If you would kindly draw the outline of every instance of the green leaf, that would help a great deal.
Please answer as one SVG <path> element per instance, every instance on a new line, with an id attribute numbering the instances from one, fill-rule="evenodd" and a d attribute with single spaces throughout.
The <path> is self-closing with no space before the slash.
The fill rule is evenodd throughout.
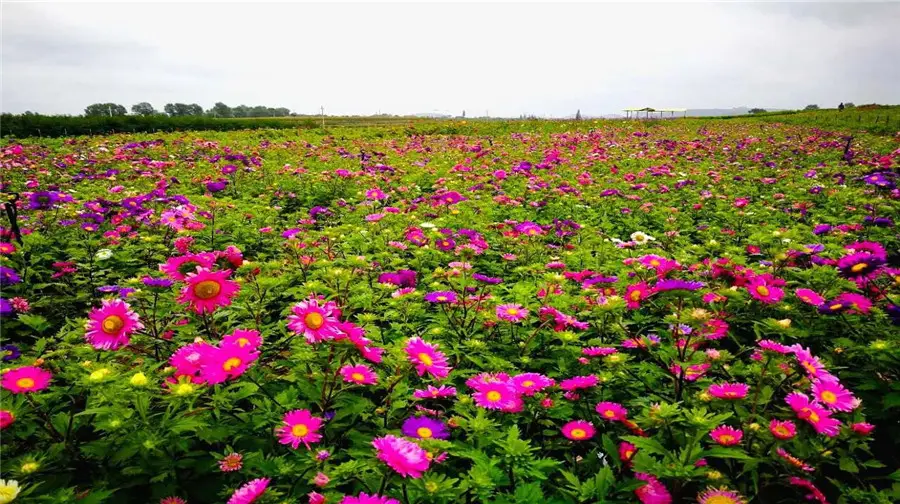
<path id="1" fill-rule="evenodd" d="M 665 455 L 668 451 L 663 445 L 654 439 L 637 436 L 622 436 L 623 439 L 635 445 L 638 449 L 642 450 L 647 454 L 654 454 Z"/>
<path id="2" fill-rule="evenodd" d="M 702 457 L 724 458 L 751 461 L 757 459 L 747 454 L 743 451 L 735 448 L 717 447 L 712 447 L 700 453 Z"/>
<path id="3" fill-rule="evenodd" d="M 859 470 L 856 464 L 851 458 L 847 457 L 841 457 L 839 461 L 839 468 L 843 471 L 853 473 L 858 473 Z"/>
<path id="4" fill-rule="evenodd" d="M 17 319 L 38 333 L 42 333 L 51 327 L 46 318 L 35 314 L 19 314 Z"/>

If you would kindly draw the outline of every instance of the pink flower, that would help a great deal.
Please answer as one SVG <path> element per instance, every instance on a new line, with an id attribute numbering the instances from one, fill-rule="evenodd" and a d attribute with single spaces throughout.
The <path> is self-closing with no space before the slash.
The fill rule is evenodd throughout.
<path id="1" fill-rule="evenodd" d="M 649 474 L 643 473 L 636 473 L 635 478 L 647 482 L 645 485 L 634 490 L 636 497 L 640 500 L 642 504 L 672 504 L 672 497 L 664 485 L 655 477 Z"/>
<path id="2" fill-rule="evenodd" d="M 796 434 L 796 427 L 794 423 L 790 421 L 783 421 L 772 419 L 769 425 L 769 429 L 773 436 L 779 439 L 784 440 L 793 438 Z"/>
<path id="3" fill-rule="evenodd" d="M 302 442 L 310 450 L 309 443 L 315 443 L 321 440 L 322 436 L 318 431 L 322 424 L 322 419 L 311 415 L 309 410 L 304 409 L 302 410 L 293 410 L 285 414 L 283 418 L 283 425 L 277 429 L 280 444 L 289 445 L 296 450 Z"/>
<path id="4" fill-rule="evenodd" d="M 518 304 L 505 304 L 503 305 L 498 305 L 495 310 L 496 315 L 499 319 L 515 323 L 521 322 L 523 320 L 528 317 L 529 311 Z"/>
<path id="5" fill-rule="evenodd" d="M 628 309 L 636 309 L 640 307 L 640 302 L 650 296 L 651 290 L 645 281 L 637 284 L 629 285 L 626 289 L 624 297 Z"/>
<path id="6" fill-rule="evenodd" d="M 420 478 L 424 471 L 428 470 L 430 462 L 427 456 L 427 452 L 415 443 L 402 438 L 391 435 L 373 439 L 372 444 L 377 452 L 377 457 L 403 477 Z"/>
<path id="7" fill-rule="evenodd" d="M 308 499 L 310 504 L 325 504 L 326 500 L 327 500 L 325 496 L 314 491 L 307 494 Z"/>
<path id="8" fill-rule="evenodd" d="M 235 346 L 242 348 L 246 347 L 251 350 L 257 350 L 263 341 L 258 331 L 250 330 L 236 329 L 233 333 L 224 336 L 220 344 L 221 347 Z"/>
<path id="9" fill-rule="evenodd" d="M 807 500 L 815 500 L 822 504 L 828 504 L 826 497 L 824 495 L 811 481 L 796 477 L 792 477 L 789 479 L 790 485 L 799 486 L 807 489 L 810 493 L 805 496 Z"/>
<path id="10" fill-rule="evenodd" d="M 456 387 L 452 387 L 444 386 L 436 387 L 429 385 L 423 390 L 415 390 L 413 396 L 414 398 L 421 399 L 431 399 L 447 397 L 455 397 L 457 393 Z"/>
<path id="11" fill-rule="evenodd" d="M 230 453 L 218 461 L 219 467 L 222 472 L 232 472 L 240 470 L 242 467 L 243 456 L 239 453 Z"/>
<path id="12" fill-rule="evenodd" d="M 243 374 L 249 366 L 253 362 L 260 356 L 259 352 L 254 351 L 250 345 L 243 347 L 233 345 L 218 347 L 208 347 L 202 357 L 200 372 L 200 377 L 210 384 L 218 384 L 230 379 L 236 378 Z"/>
<path id="13" fill-rule="evenodd" d="M 377 374 L 370 369 L 366 364 L 359 364 L 357 365 L 346 365 L 341 368 L 340 372 L 345 382 L 363 385 L 373 385 L 377 383 L 378 378 Z"/>
<path id="14" fill-rule="evenodd" d="M 856 433 L 863 435 L 867 435 L 872 432 L 876 427 L 872 424 L 864 422 L 858 422 L 851 425 L 852 430 Z"/>
<path id="15" fill-rule="evenodd" d="M 802 460 L 789 453 L 788 451 L 780 447 L 776 448 L 776 454 L 790 464 L 804 471 L 809 472 L 813 472 L 814 468 L 808 465 Z"/>
<path id="16" fill-rule="evenodd" d="M 15 416 L 12 411 L 6 410 L 0 410 L 0 430 L 3 430 L 15 422 Z"/>
<path id="17" fill-rule="evenodd" d="M 313 296 L 306 300 L 298 303 L 292 307 L 292 314 L 288 318 L 288 328 L 297 334 L 303 335 L 308 343 L 313 344 L 328 340 L 335 339 L 339 334 L 339 313 L 335 304 L 330 301 L 321 306 L 318 299 Z"/>
<path id="18" fill-rule="evenodd" d="M 596 375 L 587 375 L 585 376 L 577 376 L 564 380 L 560 384 L 560 389 L 567 391 L 572 391 L 594 387 L 600 382 Z"/>
<path id="19" fill-rule="evenodd" d="M 144 327 L 136 313 L 132 311 L 127 303 L 119 299 L 103 300 L 100 308 L 91 310 L 85 327 L 86 331 L 85 338 L 95 349 L 110 350 L 115 350 L 130 343 L 130 335 Z"/>
<path id="20" fill-rule="evenodd" d="M 741 399 L 745 397 L 749 390 L 749 385 L 741 383 L 720 383 L 711 385 L 708 389 L 709 394 L 717 398 L 729 400 Z"/>
<path id="21" fill-rule="evenodd" d="M 314 478 L 313 482 L 317 487 L 321 488 L 326 486 L 331 479 L 325 474 L 319 471 Z"/>
<path id="22" fill-rule="evenodd" d="M 746 287 L 751 296 L 759 301 L 768 304 L 774 304 L 781 300 L 784 296 L 784 291 L 780 288 L 768 283 L 766 279 L 760 276 L 756 276 L 747 283 Z"/>
<path id="23" fill-rule="evenodd" d="M 741 430 L 735 429 L 729 426 L 718 426 L 710 432 L 710 437 L 717 443 L 723 446 L 730 446 L 738 444 L 741 441 L 743 434 Z"/>
<path id="24" fill-rule="evenodd" d="M 795 295 L 803 302 L 810 305 L 815 306 L 820 306 L 824 302 L 824 298 L 815 292 L 810 289 L 805 288 L 795 289 Z"/>
<path id="25" fill-rule="evenodd" d="M 487 383 L 479 386 L 477 390 L 472 396 L 477 406 L 488 409 L 503 410 L 509 410 L 516 409 L 521 400 L 515 388 L 511 385 L 504 382 L 498 383 Z"/>
<path id="26" fill-rule="evenodd" d="M 582 349 L 582 354 L 589 357 L 604 356 L 612 354 L 617 352 L 617 349 L 612 347 L 587 347 Z"/>
<path id="27" fill-rule="evenodd" d="M 630 466 L 630 460 L 634 455 L 637 449 L 635 445 L 624 441 L 619 443 L 618 448 L 618 455 L 621 461 L 626 464 Z"/>
<path id="28" fill-rule="evenodd" d="M 169 360 L 170 364 L 176 368 L 175 376 L 181 376 L 187 375 L 192 376 L 198 374 L 203 366 L 206 355 L 216 348 L 203 341 L 192 343 L 184 346 L 175 351 Z"/>
<path id="29" fill-rule="evenodd" d="M 628 412 L 621 404 L 612 402 L 601 402 L 596 405 L 595 410 L 604 420 L 613 421 L 620 421 L 626 419 Z"/>
<path id="30" fill-rule="evenodd" d="M 758 340 L 757 345 L 764 350 L 773 352 L 781 354 L 786 354 L 791 352 L 788 347 L 784 345 L 768 339 Z"/>
<path id="31" fill-rule="evenodd" d="M 419 376 L 423 376 L 426 372 L 439 379 L 447 377 L 452 368 L 448 366 L 446 356 L 438 350 L 439 345 L 428 343 L 418 337 L 414 337 L 407 340 L 405 351 L 411 363 L 413 363 Z"/>
<path id="32" fill-rule="evenodd" d="M 247 483 L 234 492 L 230 499 L 227 502 L 227 504 L 248 504 L 252 503 L 265 492 L 270 481 L 270 478 L 258 478 Z"/>
<path id="33" fill-rule="evenodd" d="M 216 259 L 215 254 L 207 252 L 196 254 L 187 254 L 169 258 L 165 264 L 159 265 L 159 270 L 167 276 L 175 280 L 185 280 L 188 275 L 194 273 L 198 268 L 209 269 L 213 267 Z"/>
<path id="34" fill-rule="evenodd" d="M 837 378 L 829 375 L 821 378 L 813 382 L 812 387 L 813 396 L 831 410 L 848 412 L 855 409 L 855 398 L 852 393 L 842 386 Z"/>
<path id="35" fill-rule="evenodd" d="M 831 413 L 815 402 L 811 402 L 805 394 L 795 392 L 790 394 L 786 398 L 786 402 L 795 412 L 798 418 L 805 420 L 813 427 L 816 432 L 831 437 L 838 436 L 840 429 L 840 421 L 830 417 Z"/>
<path id="36" fill-rule="evenodd" d="M 189 274 L 185 279 L 186 284 L 177 300 L 181 303 L 189 304 L 190 308 L 197 313 L 210 313 L 220 306 L 227 306 L 231 304 L 232 299 L 240 289 L 239 284 L 227 279 L 231 271 L 211 271 L 198 268 L 197 272 Z"/>
<path id="37" fill-rule="evenodd" d="M 537 392 L 554 385 L 555 381 L 541 374 L 535 373 L 524 373 L 515 376 L 510 379 L 509 383 L 515 388 L 517 392 L 528 396 L 532 396 Z"/>
<path id="38" fill-rule="evenodd" d="M 29 393 L 41 391 L 48 387 L 53 375 L 49 372 L 34 366 L 25 366 L 8 370 L 0 379 L 0 387 L 8 390 L 15 394 Z"/>
<path id="39" fill-rule="evenodd" d="M 793 353 L 798 363 L 806 372 L 809 377 L 814 379 L 819 378 L 828 374 L 825 370 L 824 366 L 819 359 L 812 355 L 809 350 L 800 346 L 798 343 L 788 348 Z"/>
<path id="40" fill-rule="evenodd" d="M 360 493 L 358 497 L 348 496 L 344 497 L 340 504 L 400 504 L 399 500 L 375 494 L 369 495 L 365 493 Z M 310 504 L 313 504 L 311 499 Z"/>
<path id="41" fill-rule="evenodd" d="M 591 422 L 580 420 L 575 420 L 567 423 L 561 429 L 563 435 L 570 440 L 578 441 L 582 441 L 590 439 L 593 437 L 596 431 Z"/>

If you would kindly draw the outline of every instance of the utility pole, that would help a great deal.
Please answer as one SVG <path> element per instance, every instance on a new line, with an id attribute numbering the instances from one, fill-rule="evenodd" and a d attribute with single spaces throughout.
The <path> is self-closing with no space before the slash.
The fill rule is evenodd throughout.
<path id="1" fill-rule="evenodd" d="M 325 126 L 325 121 L 324 110 L 324 106 L 320 106 L 322 122 L 322 127 L 324 130 Z"/>
<path id="2" fill-rule="evenodd" d="M 108 105 L 108 112 L 110 117 L 112 117 L 111 105 Z"/>

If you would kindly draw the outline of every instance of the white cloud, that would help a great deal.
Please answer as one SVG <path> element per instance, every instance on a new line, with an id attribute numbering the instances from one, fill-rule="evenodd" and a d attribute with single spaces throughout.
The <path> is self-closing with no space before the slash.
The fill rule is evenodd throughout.
<path id="1" fill-rule="evenodd" d="M 900 69 L 891 63 L 900 55 L 900 41 L 894 36 L 900 5 L 742 4 L 244 4 L 205 3 L 105 4 L 38 3 L 2 5 L 2 111 L 78 114 L 88 103 L 112 101 L 127 105 L 148 100 L 160 109 L 166 102 L 196 102 L 208 108 L 214 103 L 283 106 L 302 113 L 316 112 L 321 104 L 332 114 L 413 113 L 435 110 L 511 116 L 527 113 L 553 115 L 610 113 L 627 106 L 694 107 L 768 106 L 788 108 L 850 100 L 857 102 L 899 102 Z"/>

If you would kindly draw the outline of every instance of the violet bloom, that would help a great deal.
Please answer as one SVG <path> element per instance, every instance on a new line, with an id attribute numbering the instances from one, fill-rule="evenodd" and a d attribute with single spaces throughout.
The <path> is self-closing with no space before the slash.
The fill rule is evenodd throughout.
<path id="1" fill-rule="evenodd" d="M 434 291 L 436 292 L 431 292 L 425 295 L 424 299 L 429 302 L 437 304 L 448 304 L 457 302 L 458 298 L 457 294 L 451 291 Z"/>
<path id="2" fill-rule="evenodd" d="M 478 273 L 473 273 L 472 278 L 478 281 L 492 285 L 503 283 L 503 279 L 498 277 L 491 277 Z"/>

